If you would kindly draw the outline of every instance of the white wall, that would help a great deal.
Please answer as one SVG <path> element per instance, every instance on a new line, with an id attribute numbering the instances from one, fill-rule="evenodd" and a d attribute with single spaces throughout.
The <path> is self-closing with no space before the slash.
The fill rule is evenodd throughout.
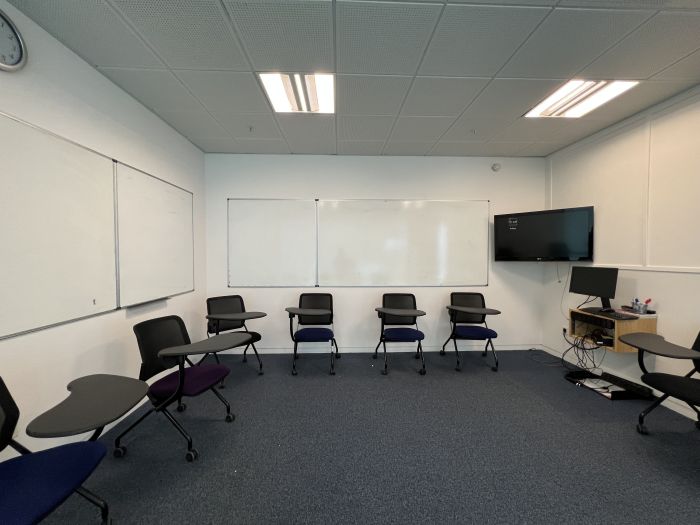
<path id="1" fill-rule="evenodd" d="M 492 214 L 541 209 L 545 203 L 545 159 L 407 157 L 266 156 L 226 155 L 206 155 L 207 219 L 207 292 L 209 296 L 239 293 L 243 296 L 248 310 L 263 310 L 269 317 L 249 323 L 249 328 L 264 334 L 259 346 L 273 352 L 292 351 L 285 306 L 296 306 L 299 293 L 315 289 L 287 288 L 251 288 L 231 289 L 227 287 L 227 198 L 356 199 L 373 198 L 424 199 L 490 199 Z M 380 305 L 382 292 L 409 290 L 416 294 L 418 307 L 429 314 L 418 323 L 426 333 L 425 350 L 436 350 L 450 333 L 446 309 L 452 289 L 435 287 L 407 288 L 319 288 L 334 294 L 335 331 L 341 351 L 372 351 L 378 340 L 379 324 L 374 308 Z M 540 320 L 543 264 L 494 262 L 490 254 L 489 286 L 464 289 L 484 292 L 488 304 L 505 312 L 490 323 L 499 333 L 498 348 L 526 348 L 541 343 Z M 498 161 L 503 169 L 494 173 L 490 167 Z M 264 255 L 264 239 L 260 246 L 250 246 Z"/>
<path id="2" fill-rule="evenodd" d="M 697 228 L 697 207 L 700 194 L 700 142 L 700 89 L 694 89 L 553 155 L 549 159 L 547 188 L 549 205 L 555 208 L 595 204 L 595 265 L 621 267 L 614 307 L 636 298 L 653 298 L 652 307 L 658 311 L 658 332 L 677 344 L 690 346 L 700 329 L 697 300 L 700 295 L 700 235 Z M 568 308 L 582 301 L 581 296 L 569 294 L 567 284 L 557 280 L 556 266 L 551 264 L 545 272 L 543 340 L 545 345 L 557 353 L 566 347 L 561 336 L 562 327 L 567 325 Z M 637 364 L 636 354 L 614 354 L 609 352 L 604 361 L 605 371 L 639 382 L 641 373 Z M 648 368 L 680 374 L 690 370 L 689 362 L 647 357 Z M 560 264 L 560 275 L 566 276 L 570 265 Z"/>
<path id="3" fill-rule="evenodd" d="M 204 336 L 205 280 L 204 217 L 204 156 L 198 149 L 5 1 L 0 0 L 0 8 L 13 19 L 27 41 L 29 60 L 25 68 L 15 73 L 0 73 L 0 110 L 55 133 L 194 192 L 195 224 L 195 292 L 136 308 L 118 311 L 22 336 L 0 341 L 0 373 L 18 403 L 21 413 L 17 439 L 31 449 L 40 449 L 57 444 L 57 440 L 38 440 L 24 436 L 24 429 L 29 421 L 67 395 L 66 386 L 72 379 L 89 373 L 108 373 L 138 376 L 140 359 L 132 329 L 133 324 L 149 318 L 173 313 L 183 317 L 194 339 Z"/>

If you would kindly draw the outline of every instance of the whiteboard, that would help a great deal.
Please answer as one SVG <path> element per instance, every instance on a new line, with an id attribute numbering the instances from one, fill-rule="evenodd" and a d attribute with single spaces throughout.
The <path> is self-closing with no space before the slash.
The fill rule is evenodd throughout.
<path id="1" fill-rule="evenodd" d="M 167 297 L 194 290 L 193 194 L 189 192 L 131 167 L 117 163 L 118 248 L 120 306 L 129 306 Z"/>
<path id="2" fill-rule="evenodd" d="M 114 208 L 114 177 L 112 160 L 60 138 L 4 116 L 0 116 L 0 140 L 4 152 L 0 177 L 0 245 L 2 249 L 0 274 L 0 338 L 112 310 L 117 307 Z"/>
<path id="3" fill-rule="evenodd" d="M 489 201 L 433 201 L 423 200 L 409 201 L 387 200 L 340 200 L 336 201 L 320 201 L 318 205 L 318 249 L 319 285 L 324 286 L 453 286 L 486 285 L 488 277 L 488 249 Z"/>
<path id="4" fill-rule="evenodd" d="M 316 202 L 311 200 L 228 199 L 228 287 L 265 286 L 314 286 L 317 280 L 316 269 Z"/>

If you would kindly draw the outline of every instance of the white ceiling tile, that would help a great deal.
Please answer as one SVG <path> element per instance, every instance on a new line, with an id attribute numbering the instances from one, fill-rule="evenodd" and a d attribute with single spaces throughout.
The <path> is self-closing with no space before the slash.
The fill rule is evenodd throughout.
<path id="1" fill-rule="evenodd" d="M 422 77 L 416 77 L 401 111 L 402 115 L 419 116 L 458 116 L 474 98 L 488 83 L 488 79 L 468 78 Z"/>
<path id="2" fill-rule="evenodd" d="M 663 12 L 654 17 L 580 72 L 580 76 L 595 79 L 646 79 L 694 51 L 700 48 L 700 12 Z"/>
<path id="3" fill-rule="evenodd" d="M 689 55 L 653 76 L 653 80 L 683 80 L 700 82 L 700 50 Z"/>
<path id="4" fill-rule="evenodd" d="M 270 113 L 268 102 L 253 73 L 246 72 L 178 70 L 174 72 L 192 93 L 212 112 L 224 111 L 234 113 Z"/>
<path id="5" fill-rule="evenodd" d="M 255 71 L 270 71 L 307 72 L 330 71 L 334 70 L 332 4 L 330 0 L 318 1 L 295 1 L 263 0 L 245 2 L 226 0 L 225 5 L 253 64 Z"/>
<path id="6" fill-rule="evenodd" d="M 336 150 L 335 129 L 335 115 L 285 114 L 279 114 L 277 118 L 288 143 L 292 153 L 325 154 L 335 154 Z"/>
<path id="7" fill-rule="evenodd" d="M 560 0 L 558 6 L 591 7 L 626 8 L 672 9 L 684 8 L 691 9 L 696 9 L 700 8 L 697 0 Z"/>
<path id="8" fill-rule="evenodd" d="M 516 156 L 531 144 L 530 142 L 488 142 L 479 148 L 479 155 L 484 156 Z"/>
<path id="9" fill-rule="evenodd" d="M 458 156 L 473 155 L 475 151 L 484 146 L 485 142 L 459 142 L 441 141 L 435 145 L 429 154 L 432 156 Z"/>
<path id="10" fill-rule="evenodd" d="M 170 71 L 164 70 L 131 69 L 115 68 L 99 68 L 103 74 L 146 106 L 154 110 L 199 110 L 203 109 L 200 103 L 196 100 Z"/>
<path id="11" fill-rule="evenodd" d="M 501 68 L 542 19 L 551 11 L 547 8 L 459 5 L 448 5 L 445 9 L 428 49 L 420 70 L 420 75 L 469 76 L 492 76 Z"/>
<path id="12" fill-rule="evenodd" d="M 337 1 L 336 9 L 337 54 L 338 58 L 337 71 L 343 73 L 414 74 L 442 8 L 440 5 L 409 3 L 382 3 Z"/>
<path id="13" fill-rule="evenodd" d="M 456 120 L 452 117 L 423 117 L 401 116 L 397 120 L 391 136 L 391 141 L 396 142 L 425 142 L 438 140 L 451 125 Z"/>
<path id="14" fill-rule="evenodd" d="M 286 154 L 290 153 L 290 149 L 284 140 L 258 140 L 240 139 L 237 141 L 238 147 L 238 153 L 265 154 Z"/>
<path id="15" fill-rule="evenodd" d="M 225 129 L 218 124 L 203 108 L 201 111 L 171 111 L 159 110 L 158 115 L 172 126 L 181 134 L 188 138 L 193 137 L 229 138 L 229 135 Z"/>
<path id="16" fill-rule="evenodd" d="M 381 154 L 384 145 L 384 141 L 338 141 L 338 149 L 337 153 L 343 155 L 359 155 L 376 156 Z"/>
<path id="17" fill-rule="evenodd" d="M 489 140 L 500 142 L 525 142 L 548 141 L 556 141 L 558 133 L 563 124 L 564 119 L 552 118 L 520 118 L 500 132 L 492 136 Z"/>
<path id="18" fill-rule="evenodd" d="M 13 4 L 50 33 L 57 36 L 60 41 L 94 66 L 137 67 L 163 67 L 162 63 L 123 21 L 116 12 L 101 0 L 65 0 L 48 2 L 44 0 L 12 0 Z"/>
<path id="19" fill-rule="evenodd" d="M 272 115 L 235 114 L 227 112 L 216 112 L 215 116 L 218 122 L 236 139 L 277 139 L 281 138 L 278 125 Z"/>
<path id="20" fill-rule="evenodd" d="M 516 79 L 496 79 L 481 93 L 464 114 L 464 119 L 495 119 L 514 120 L 520 117 L 553 92 L 564 82 L 560 80 Z"/>
<path id="21" fill-rule="evenodd" d="M 248 70 L 249 66 L 232 31 L 219 0 L 110 0 L 131 22 L 140 33 L 155 49 L 166 62 L 169 67 L 187 69 L 219 69 Z"/>
<path id="22" fill-rule="evenodd" d="M 538 157 L 544 157 L 550 155 L 566 146 L 566 143 L 558 142 L 538 142 L 531 144 L 519 152 L 519 156 Z"/>
<path id="23" fill-rule="evenodd" d="M 388 116 L 338 116 L 338 141 L 355 141 L 370 142 L 379 141 L 382 143 L 387 139 L 394 123 L 394 117 Z"/>
<path id="24" fill-rule="evenodd" d="M 538 6 L 552 6 L 561 0 L 448 0 L 448 3 L 453 4 L 476 4 L 499 5 L 515 5 Z"/>
<path id="25" fill-rule="evenodd" d="M 336 94 L 337 98 L 337 114 L 354 115 L 397 115 L 411 82 L 411 77 L 387 76 L 340 75 L 337 78 Z"/>
<path id="26" fill-rule="evenodd" d="M 445 141 L 464 142 L 484 142 L 505 129 L 512 123 L 514 119 L 477 119 L 465 117 L 460 117 L 441 139 Z"/>
<path id="27" fill-rule="evenodd" d="M 388 142 L 384 148 L 383 155 L 412 156 L 422 156 L 427 154 L 432 146 L 434 142 Z"/>
<path id="28" fill-rule="evenodd" d="M 556 9 L 536 30 L 499 73 L 498 77 L 525 78 L 555 78 L 568 79 L 652 15 L 653 11 L 560 9 Z"/>
<path id="29" fill-rule="evenodd" d="M 519 151 L 523 150 L 531 144 L 528 142 L 445 142 L 440 141 L 430 152 L 430 156 L 484 156 L 488 157 L 497 156 L 517 156 Z"/>

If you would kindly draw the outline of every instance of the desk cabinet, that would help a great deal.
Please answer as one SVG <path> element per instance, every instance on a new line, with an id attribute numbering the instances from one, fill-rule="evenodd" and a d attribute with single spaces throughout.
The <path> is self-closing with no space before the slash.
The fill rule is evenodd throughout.
<path id="1" fill-rule="evenodd" d="M 625 334 L 636 332 L 656 333 L 657 325 L 657 316 L 644 315 L 632 320 L 619 320 L 613 319 L 600 315 L 576 309 L 569 309 L 569 326 L 568 333 L 573 337 L 580 337 L 589 335 L 595 330 L 600 330 L 607 336 L 612 338 L 613 342 L 611 346 L 602 346 L 609 351 L 627 353 L 636 353 L 637 349 L 619 341 L 619 337 Z"/>

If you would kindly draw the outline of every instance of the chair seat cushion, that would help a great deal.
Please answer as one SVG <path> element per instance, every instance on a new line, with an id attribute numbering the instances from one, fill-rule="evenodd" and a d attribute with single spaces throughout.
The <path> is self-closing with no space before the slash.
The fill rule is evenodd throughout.
<path id="1" fill-rule="evenodd" d="M 294 335 L 294 340 L 297 342 L 330 342 L 334 337 L 333 330 L 326 328 L 304 328 L 297 331 Z"/>
<path id="2" fill-rule="evenodd" d="M 483 326 L 473 325 L 458 325 L 455 329 L 455 337 L 461 339 L 483 340 L 497 338 L 497 333 L 493 330 Z"/>
<path id="3" fill-rule="evenodd" d="M 688 378 L 671 374 L 659 373 L 648 373 L 641 376 L 642 381 L 653 388 L 654 388 L 673 397 L 694 405 L 700 405 L 700 379 Z"/>
<path id="4" fill-rule="evenodd" d="M 223 365 L 215 364 L 210 365 L 201 365 L 191 366 L 184 369 L 185 377 L 183 391 L 183 395 L 189 397 L 196 396 L 209 389 L 226 377 L 230 372 L 229 368 Z M 158 400 L 164 400 L 176 391 L 179 383 L 179 371 L 176 370 L 151 385 L 149 389 L 149 397 Z"/>
<path id="5" fill-rule="evenodd" d="M 48 515 L 72 494 L 74 490 L 81 486 L 99 464 L 106 452 L 105 446 L 99 442 L 81 442 L 61 446 L 39 452 L 13 458 L 0 463 L 0 520 L 4 525 L 17 524 L 37 523 Z"/>
<path id="6" fill-rule="evenodd" d="M 421 341 L 425 338 L 424 333 L 419 330 L 411 328 L 389 328 L 384 330 L 384 340 L 388 342 L 412 342 Z"/>

